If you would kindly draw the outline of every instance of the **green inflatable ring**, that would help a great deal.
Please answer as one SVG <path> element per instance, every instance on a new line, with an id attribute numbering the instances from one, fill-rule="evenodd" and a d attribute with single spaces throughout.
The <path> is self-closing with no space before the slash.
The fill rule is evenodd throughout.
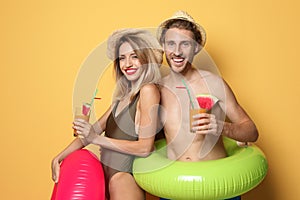
<path id="1" fill-rule="evenodd" d="M 263 180 L 266 175 L 268 167 L 267 161 L 263 152 L 254 144 L 244 147 L 239 147 L 234 140 L 224 137 L 224 145 L 229 156 L 221 159 L 201 162 L 190 162 L 172 161 L 166 158 L 166 143 L 164 139 L 160 140 L 155 143 L 156 151 L 146 158 L 136 158 L 133 164 L 133 172 L 136 182 L 146 191 L 156 196 L 171 199 L 185 200 L 194 199 L 224 199 L 234 197 L 246 193 L 255 187 Z"/>

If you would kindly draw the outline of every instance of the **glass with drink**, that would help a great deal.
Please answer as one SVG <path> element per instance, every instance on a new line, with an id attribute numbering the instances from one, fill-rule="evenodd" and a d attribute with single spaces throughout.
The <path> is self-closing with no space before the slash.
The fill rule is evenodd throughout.
<path id="1" fill-rule="evenodd" d="M 196 109 L 191 107 L 190 110 L 190 131 L 192 132 L 196 132 L 192 130 L 193 126 L 193 124 L 192 124 L 196 119 L 193 118 L 194 115 L 202 113 L 206 113 L 208 111 L 205 109 L 200 108 Z"/>
<path id="2" fill-rule="evenodd" d="M 190 131 L 192 132 L 196 132 L 192 130 L 193 126 L 192 123 L 196 120 L 193 117 L 194 115 L 202 113 L 211 113 L 211 110 L 215 103 L 214 98 L 217 99 L 211 95 L 198 95 L 197 98 L 197 102 L 199 106 L 199 108 L 195 108 L 195 107 L 192 101 L 190 107 Z M 198 117 L 197 119 L 199 119 Z"/>
<path id="3" fill-rule="evenodd" d="M 82 119 L 88 122 L 90 117 L 90 104 L 86 103 L 85 103 L 81 106 L 79 106 L 75 107 L 74 114 L 74 120 L 77 119 Z M 75 128 L 73 132 L 74 137 L 76 137 L 79 135 L 76 132 Z"/>

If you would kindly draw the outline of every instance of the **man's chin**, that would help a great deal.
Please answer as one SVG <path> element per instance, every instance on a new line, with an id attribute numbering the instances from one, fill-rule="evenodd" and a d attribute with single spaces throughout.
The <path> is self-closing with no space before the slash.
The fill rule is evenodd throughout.
<path id="1" fill-rule="evenodd" d="M 184 67 L 181 68 L 177 67 L 171 67 L 171 70 L 176 73 L 180 73 L 184 71 Z"/>
<path id="2" fill-rule="evenodd" d="M 186 66 L 186 63 L 185 62 L 178 64 L 179 63 L 174 63 L 174 61 L 172 61 L 168 60 L 168 63 L 171 70 L 176 73 L 181 73 L 185 70 Z"/>

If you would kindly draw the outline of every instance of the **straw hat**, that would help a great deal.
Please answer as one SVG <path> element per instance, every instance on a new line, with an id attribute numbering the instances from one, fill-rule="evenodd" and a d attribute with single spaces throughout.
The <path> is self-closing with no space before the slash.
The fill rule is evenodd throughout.
<path id="1" fill-rule="evenodd" d="M 115 57 L 115 51 L 116 45 L 123 36 L 130 36 L 140 38 L 145 41 L 144 42 L 142 46 L 137 47 L 140 49 L 147 48 L 153 49 L 159 61 L 162 57 L 162 48 L 156 38 L 148 31 L 143 29 L 127 28 L 125 29 L 121 29 L 114 31 L 108 39 L 107 44 L 107 55 L 109 59 L 113 60 L 117 59 Z"/>
<path id="2" fill-rule="evenodd" d="M 200 44 L 203 48 L 206 42 L 206 33 L 203 27 L 195 22 L 195 21 L 187 12 L 180 10 L 174 13 L 172 17 L 169 18 L 164 21 L 159 25 L 157 34 L 158 40 L 159 38 L 160 40 L 163 29 L 165 29 L 168 22 L 175 19 L 179 19 L 191 22 L 192 23 L 196 26 L 199 31 L 200 32 L 202 41 L 201 42 Z"/>

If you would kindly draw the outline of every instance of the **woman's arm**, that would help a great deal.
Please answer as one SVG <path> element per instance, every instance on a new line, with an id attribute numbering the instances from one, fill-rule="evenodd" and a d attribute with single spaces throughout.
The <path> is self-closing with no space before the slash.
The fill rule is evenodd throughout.
<path id="1" fill-rule="evenodd" d="M 52 178 L 55 183 L 57 183 L 59 179 L 60 165 L 60 164 L 64 158 L 65 158 L 71 153 L 75 151 L 84 147 L 84 146 L 80 140 L 79 138 L 76 138 L 61 152 L 52 160 L 51 164 L 52 174 Z"/>
<path id="2" fill-rule="evenodd" d="M 153 149 L 154 140 L 156 132 L 157 125 L 158 109 L 160 98 L 160 94 L 158 89 L 156 85 L 152 84 L 149 84 L 142 87 L 140 91 L 140 97 L 139 101 L 137 105 L 137 110 L 139 118 L 138 124 L 139 126 L 139 134 L 138 132 L 139 137 L 137 141 L 133 141 L 114 139 L 106 137 L 102 135 L 91 138 L 91 143 L 98 145 L 105 148 L 120 152 L 134 155 L 144 157 L 148 156 Z M 91 133 L 80 133 L 81 135 L 86 136 Z M 86 126 L 86 124 L 81 126 Z"/>
<path id="3" fill-rule="evenodd" d="M 79 138 L 75 138 L 67 147 L 56 156 L 53 159 L 51 164 L 52 172 L 52 179 L 57 183 L 59 178 L 60 164 L 67 156 L 73 152 L 86 146 L 88 143 L 85 139 Z M 104 114 L 93 126 L 97 132 L 98 134 L 102 133 L 102 130 L 105 130 L 105 126 L 106 122 L 108 116 L 111 111 L 111 108 L 109 108 Z"/>
<path id="4" fill-rule="evenodd" d="M 88 136 L 84 137 L 80 137 L 80 139 L 84 146 L 86 146 L 91 143 L 91 141 L 94 139 L 90 139 L 96 137 L 99 135 L 106 129 L 106 123 L 109 116 L 112 110 L 112 106 L 110 106 L 104 114 L 92 125 L 88 123 L 85 123 L 81 120 L 77 120 L 82 122 L 79 123 L 84 123 L 86 128 L 88 128 L 90 133 Z M 73 128 L 77 130 L 77 134 L 82 135 L 82 130 L 76 124 L 77 119 L 76 121 L 75 119 Z M 79 125 L 80 127 L 80 124 Z"/>

